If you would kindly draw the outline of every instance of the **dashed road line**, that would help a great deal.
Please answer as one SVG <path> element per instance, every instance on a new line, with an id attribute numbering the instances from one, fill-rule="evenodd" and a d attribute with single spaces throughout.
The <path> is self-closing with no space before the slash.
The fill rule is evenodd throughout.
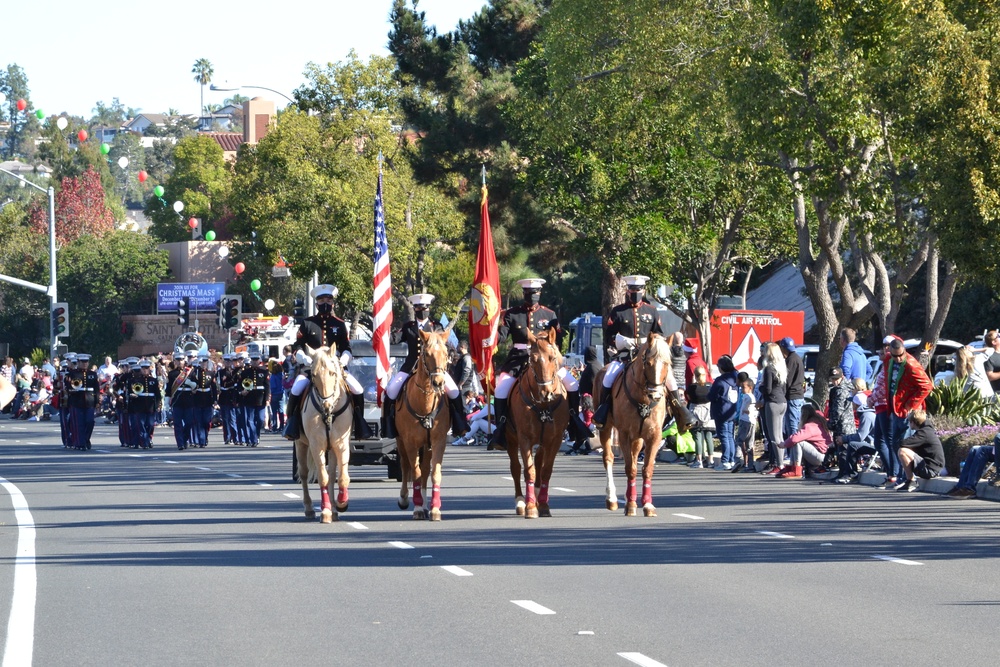
<path id="1" fill-rule="evenodd" d="M 458 468 L 454 468 L 449 470 L 451 471 L 449 472 L 467 473 L 471 472 L 470 470 Z"/>
<path id="2" fill-rule="evenodd" d="M 513 481 L 513 477 L 509 476 L 501 476 L 501 480 L 502 479 L 509 481 Z"/>
<path id="3" fill-rule="evenodd" d="M 179 462 L 171 460 L 164 460 L 161 462 L 168 464 L 178 465 L 180 463 Z"/>
<path id="4" fill-rule="evenodd" d="M 569 493 L 573 493 L 577 492 L 575 490 L 563 487 L 553 487 L 552 486 L 553 490 Z"/>
<path id="5" fill-rule="evenodd" d="M 536 614 L 541 615 L 554 615 L 556 612 L 541 605 L 531 600 L 511 600 L 512 603 Z"/>
<path id="6" fill-rule="evenodd" d="M 641 653 L 635 652 L 619 652 L 617 655 L 629 661 L 642 667 L 667 667 L 667 666 Z"/>
<path id="7" fill-rule="evenodd" d="M 230 473 L 224 473 L 226 477 L 235 478 L 242 478 L 243 476 L 238 474 Z"/>
<path id="8" fill-rule="evenodd" d="M 768 531 L 755 531 L 758 533 L 767 536 L 782 539 L 794 539 L 794 536 L 789 535 L 776 532 Z"/>
<path id="9" fill-rule="evenodd" d="M 923 565 L 923 563 L 918 562 L 885 555 L 872 555 L 871 558 L 889 562 L 893 562 L 898 564 L 909 565 Z"/>
<path id="10" fill-rule="evenodd" d="M 348 522 L 347 526 L 348 525 L 358 530 L 368 530 L 368 527 L 363 524 L 359 522 Z"/>
<path id="11" fill-rule="evenodd" d="M 672 515 L 674 516 L 695 520 L 704 520 L 704 517 L 689 514 L 681 513 L 676 513 Z"/>
<path id="12" fill-rule="evenodd" d="M 448 566 L 441 566 L 442 569 L 457 576 L 468 577 L 473 576 L 473 573 L 463 569 L 457 566 L 450 565 Z"/>
<path id="13" fill-rule="evenodd" d="M 263 487 L 272 487 L 273 485 L 269 483 L 263 482 L 256 482 L 257 485 Z"/>
<path id="14" fill-rule="evenodd" d="M 397 548 L 402 549 L 414 549 L 414 547 L 404 542 L 398 541 L 390 541 L 389 544 Z"/>
<path id="15" fill-rule="evenodd" d="M 195 466 L 193 467 L 197 470 L 206 471 L 212 471 L 212 469 L 207 467 Z"/>
<path id="16" fill-rule="evenodd" d="M 293 499 L 301 499 L 301 496 L 300 496 L 291 492 L 282 494 L 286 497 Z"/>

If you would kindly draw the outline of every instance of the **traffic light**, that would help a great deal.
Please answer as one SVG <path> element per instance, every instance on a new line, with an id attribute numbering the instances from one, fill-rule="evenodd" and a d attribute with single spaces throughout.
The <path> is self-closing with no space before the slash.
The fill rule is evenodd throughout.
<path id="1" fill-rule="evenodd" d="M 69 336 L 68 302 L 57 302 L 53 304 L 51 311 L 51 326 L 53 334 L 55 338 Z"/>
<path id="2" fill-rule="evenodd" d="M 226 327 L 226 301 L 228 301 L 224 298 L 216 301 L 217 313 L 217 322 L 219 327 L 225 329 Z"/>
<path id="3" fill-rule="evenodd" d="M 302 326 L 305 316 L 305 304 L 304 299 L 298 298 L 294 300 L 293 317 L 294 325 Z"/>
<path id="4" fill-rule="evenodd" d="M 178 324 L 184 326 L 188 326 L 190 321 L 190 297 L 185 296 L 177 302 L 178 310 Z"/>
<path id="5" fill-rule="evenodd" d="M 242 298 L 238 296 L 232 296 L 225 299 L 225 328 L 231 329 L 240 327 L 242 304 Z"/>

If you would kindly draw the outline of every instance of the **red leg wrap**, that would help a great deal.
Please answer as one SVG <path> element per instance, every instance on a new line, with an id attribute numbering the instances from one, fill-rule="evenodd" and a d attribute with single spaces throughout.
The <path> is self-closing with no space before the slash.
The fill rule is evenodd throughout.
<path id="1" fill-rule="evenodd" d="M 440 509 L 441 507 L 440 485 L 436 484 L 432 486 L 431 509 Z"/>
<path id="2" fill-rule="evenodd" d="M 526 481 L 526 503 L 530 505 L 532 504 L 536 504 L 536 500 L 534 482 L 532 481 Z"/>
<path id="3" fill-rule="evenodd" d="M 342 506 L 348 503 L 348 488 L 340 488 L 338 492 L 338 497 L 337 501 L 338 505 Z"/>
<path id="4" fill-rule="evenodd" d="M 423 498 L 419 482 L 414 482 L 413 487 L 413 498 L 414 506 L 418 508 L 423 506 Z"/>
<path id="5" fill-rule="evenodd" d="M 322 506 L 322 510 L 326 511 L 331 509 L 331 503 L 329 493 L 327 487 L 323 486 L 321 489 Z"/>
<path id="6" fill-rule="evenodd" d="M 652 504 L 651 481 L 644 481 L 643 484 L 642 502 L 644 506 L 648 504 Z"/>
<path id="7" fill-rule="evenodd" d="M 548 504 L 549 498 L 548 487 L 548 483 L 541 483 L 539 487 L 538 499 L 538 503 L 543 504 Z"/>
<path id="8" fill-rule="evenodd" d="M 627 482 L 626 495 L 626 502 L 635 502 L 637 496 L 636 483 L 635 479 L 628 479 Z"/>

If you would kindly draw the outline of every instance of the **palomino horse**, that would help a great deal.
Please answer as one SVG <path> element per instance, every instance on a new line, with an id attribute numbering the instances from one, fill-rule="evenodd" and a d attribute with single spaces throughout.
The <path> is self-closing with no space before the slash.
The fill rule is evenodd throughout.
<path id="1" fill-rule="evenodd" d="M 671 356 L 668 342 L 660 334 L 652 333 L 638 349 L 636 356 L 621 372 L 610 389 L 603 389 L 604 369 L 594 379 L 594 402 L 599 405 L 604 391 L 611 391 L 613 403 L 607 421 L 600 430 L 600 438 L 603 449 L 603 459 L 607 477 L 606 508 L 612 511 L 618 510 L 618 503 L 613 477 L 614 454 L 611 449 L 611 429 L 617 430 L 621 449 L 624 457 L 627 481 L 625 515 L 636 516 L 636 482 L 637 458 L 640 450 L 644 451 L 642 503 L 645 517 L 657 516 L 652 500 L 651 482 L 656 455 L 662 444 L 662 429 L 667 408 L 665 383 L 671 371 Z"/>
<path id="2" fill-rule="evenodd" d="M 312 475 L 317 473 L 322 499 L 322 523 L 330 523 L 337 519 L 337 511 L 347 511 L 348 505 L 350 439 L 353 423 L 352 402 L 339 360 L 326 346 L 315 350 L 306 349 L 312 358 L 311 386 L 302 401 L 301 434 L 294 444 L 298 466 L 298 477 L 302 485 L 305 516 L 311 520 L 315 515 L 308 487 Z M 334 465 L 331 457 L 335 457 L 338 475 L 338 495 L 335 509 L 331 507 L 329 488 L 331 472 L 327 467 Z"/>
<path id="3" fill-rule="evenodd" d="M 555 340 L 555 331 L 550 329 L 541 333 L 536 337 L 529 332 L 529 364 L 521 375 L 509 399 L 508 443 L 514 442 L 511 438 L 516 437 L 517 449 L 508 445 L 511 475 L 514 481 L 517 514 L 528 518 L 549 517 L 548 492 L 554 461 L 560 448 L 569 420 L 569 410 L 563 385 L 557 374 L 561 366 L 562 358 Z M 518 457 L 519 451 L 523 463 L 526 498 L 522 493 L 520 476 L 522 467 Z M 535 495 L 536 467 L 538 484 L 537 504 Z"/>
<path id="4" fill-rule="evenodd" d="M 441 467 L 451 421 L 445 384 L 448 362 L 447 340 L 451 330 L 451 325 L 443 332 L 420 332 L 420 353 L 414 369 L 396 400 L 396 439 L 402 475 L 402 482 L 398 505 L 402 510 L 409 507 L 408 487 L 411 479 L 413 483 L 414 519 L 430 518 L 433 522 L 441 519 L 440 487 L 442 474 Z M 428 506 L 427 483 L 429 472 L 433 483 Z"/>

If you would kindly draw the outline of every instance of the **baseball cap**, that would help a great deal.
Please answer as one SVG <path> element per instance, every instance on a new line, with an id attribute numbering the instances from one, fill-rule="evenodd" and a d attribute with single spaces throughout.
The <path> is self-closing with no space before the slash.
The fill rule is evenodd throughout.
<path id="1" fill-rule="evenodd" d="M 836 379 L 840 379 L 844 377 L 842 370 L 838 367 L 830 368 L 829 375 L 829 379 L 832 380 Z"/>
<path id="2" fill-rule="evenodd" d="M 794 340 L 790 337 L 786 337 L 781 339 L 778 343 L 780 347 L 788 351 L 793 351 L 795 348 L 795 344 Z"/>

